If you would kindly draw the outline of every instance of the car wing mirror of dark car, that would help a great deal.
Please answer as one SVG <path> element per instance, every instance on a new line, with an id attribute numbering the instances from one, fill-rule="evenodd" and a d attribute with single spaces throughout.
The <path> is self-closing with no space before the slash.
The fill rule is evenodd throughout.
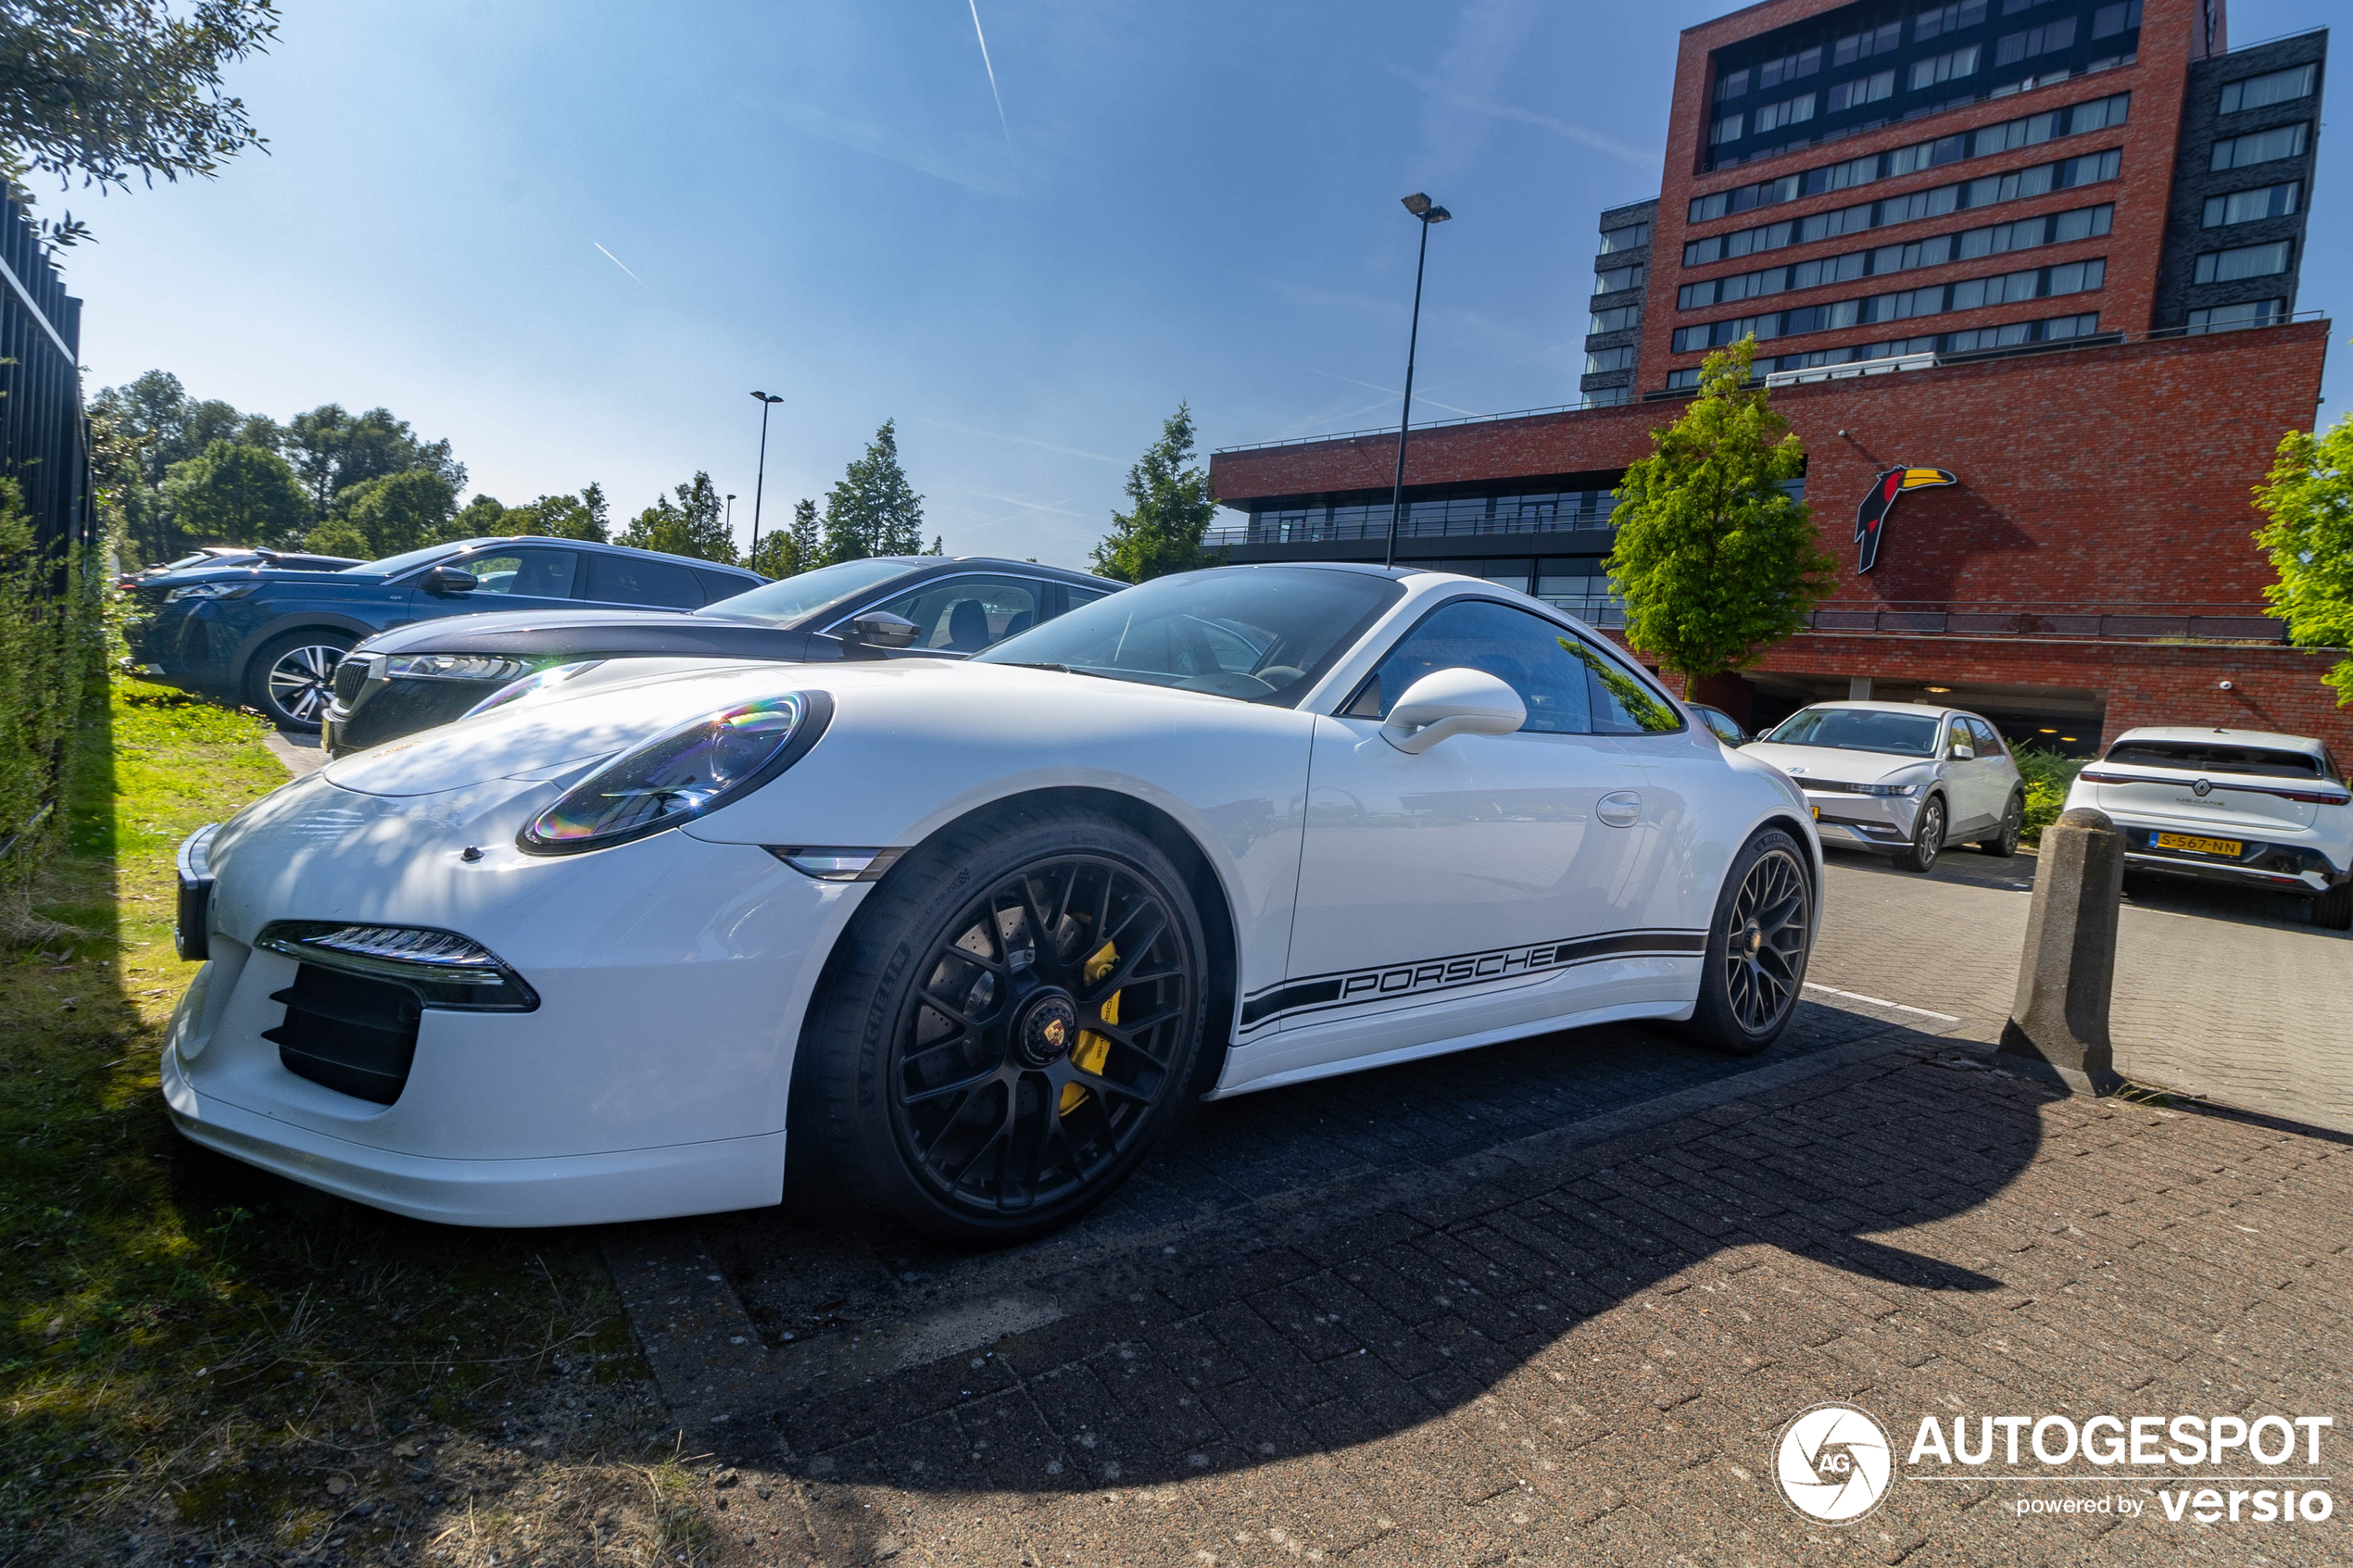
<path id="1" fill-rule="evenodd" d="M 887 611 L 872 610 L 855 617 L 841 630 L 844 642 L 862 646 L 885 649 L 902 649 L 912 646 L 920 634 L 921 627 L 912 621 Z"/>
<path id="2" fill-rule="evenodd" d="M 472 574 L 458 568 L 444 566 L 434 568 L 424 574 L 421 585 L 426 592 L 437 595 L 466 594 L 479 587 L 479 580 Z"/>

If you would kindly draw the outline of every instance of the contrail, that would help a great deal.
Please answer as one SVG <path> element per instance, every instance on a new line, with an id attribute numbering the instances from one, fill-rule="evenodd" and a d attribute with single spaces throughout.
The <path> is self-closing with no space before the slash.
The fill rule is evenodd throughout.
<path id="1" fill-rule="evenodd" d="M 970 6 L 979 44 L 1002 130 L 1009 145 L 1011 145 L 1010 131 L 988 54 L 977 10 L 976 0 L 967 0 Z"/>
<path id="2" fill-rule="evenodd" d="M 616 257 L 598 243 L 592 242 L 593 246 L 602 253 L 626 274 L 642 286 L 650 288 L 641 279 Z"/>

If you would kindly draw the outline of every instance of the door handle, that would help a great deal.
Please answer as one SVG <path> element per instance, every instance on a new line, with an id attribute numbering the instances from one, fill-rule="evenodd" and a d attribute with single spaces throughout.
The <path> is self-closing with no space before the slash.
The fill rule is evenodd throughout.
<path id="1" fill-rule="evenodd" d="M 1641 797 L 1634 791 L 1618 791 L 1604 796 L 1597 803 L 1595 814 L 1603 822 L 1615 827 L 1628 827 L 1635 824 L 1641 816 Z"/>

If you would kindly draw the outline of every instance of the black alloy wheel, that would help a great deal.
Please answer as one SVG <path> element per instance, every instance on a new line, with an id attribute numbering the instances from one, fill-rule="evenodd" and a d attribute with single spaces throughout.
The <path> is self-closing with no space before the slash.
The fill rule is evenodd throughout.
<path id="1" fill-rule="evenodd" d="M 1786 1028 L 1801 997 L 1813 934 L 1813 887 L 1806 859 L 1793 838 L 1780 829 L 1768 829 L 1755 836 L 1734 860 L 1719 897 L 1704 959 L 1699 997 L 1688 1030 L 1703 1043 L 1732 1055 L 1753 1055 L 1769 1046 Z"/>
<path id="2" fill-rule="evenodd" d="M 1981 852 L 1995 858 L 2010 858 L 2016 854 L 2022 833 L 2024 804 L 2022 793 L 2013 792 L 2007 804 L 1999 825 L 1994 836 L 1980 841 L 1977 846 Z"/>
<path id="3" fill-rule="evenodd" d="M 336 667 L 354 642 L 338 633 L 317 631 L 293 633 L 274 640 L 257 652 L 246 675 L 246 701 L 282 730 L 314 733 L 321 729 Z"/>
<path id="4" fill-rule="evenodd" d="M 1946 809 L 1942 796 L 1931 795 L 1921 805 L 1911 844 L 1895 857 L 1895 862 L 1900 868 L 1919 872 L 1927 872 L 1932 869 L 1944 847 L 1946 822 Z"/>
<path id="5" fill-rule="evenodd" d="M 1157 847 L 1117 822 L 1043 812 L 972 844 L 967 828 L 907 858 L 860 912 L 811 1017 L 796 1077 L 792 1145 L 805 1144 L 793 1180 L 823 1182 L 957 1245 L 1001 1245 L 1053 1230 L 1092 1207 L 1121 1183 L 1182 1108 L 1203 1028 L 1203 935 L 1181 878 Z"/>

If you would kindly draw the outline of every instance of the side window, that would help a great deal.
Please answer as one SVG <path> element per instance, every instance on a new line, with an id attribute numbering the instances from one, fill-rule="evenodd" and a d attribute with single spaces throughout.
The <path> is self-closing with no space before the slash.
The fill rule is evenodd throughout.
<path id="1" fill-rule="evenodd" d="M 1441 607 L 1409 633 L 1378 666 L 1346 712 L 1353 717 L 1383 718 L 1413 683 L 1438 670 L 1461 667 L 1481 670 L 1512 686 L 1529 709 L 1524 733 L 1582 734 L 1592 733 L 1592 681 L 1583 646 L 1564 629 L 1527 612 L 1489 601 L 1461 599 Z"/>
<path id="2" fill-rule="evenodd" d="M 756 586 L 757 583 L 715 571 L 693 569 L 701 588 L 703 604 L 714 603 L 736 596 Z"/>
<path id="3" fill-rule="evenodd" d="M 1094 589 L 1071 585 L 1066 587 L 1069 609 L 1074 610 L 1109 596 L 1114 590 Z"/>
<path id="4" fill-rule="evenodd" d="M 572 598 L 579 563 L 579 555 L 572 550 L 527 548 L 472 556 L 459 564 L 478 579 L 477 593 L 559 598 Z"/>
<path id="5" fill-rule="evenodd" d="M 591 558 L 591 597 L 600 602 L 658 608 L 698 608 L 705 602 L 700 584 L 690 568 L 636 556 L 596 554 Z"/>
<path id="6" fill-rule="evenodd" d="M 1673 708 L 1617 660 L 1581 639 L 1565 639 L 1571 650 L 1587 667 L 1593 733 L 1607 734 L 1630 734 L 1675 732 L 1684 723 Z"/>
<path id="7" fill-rule="evenodd" d="M 932 583 L 874 608 L 914 621 L 919 629 L 914 648 L 969 654 L 978 652 L 1035 624 L 1038 618 L 1039 585 L 1013 579 L 990 577 L 960 577 Z"/>
<path id="8" fill-rule="evenodd" d="M 1982 720 L 1972 719 L 1968 721 L 1974 746 L 1981 759 L 2001 757 L 2005 751 L 1997 733 Z"/>

